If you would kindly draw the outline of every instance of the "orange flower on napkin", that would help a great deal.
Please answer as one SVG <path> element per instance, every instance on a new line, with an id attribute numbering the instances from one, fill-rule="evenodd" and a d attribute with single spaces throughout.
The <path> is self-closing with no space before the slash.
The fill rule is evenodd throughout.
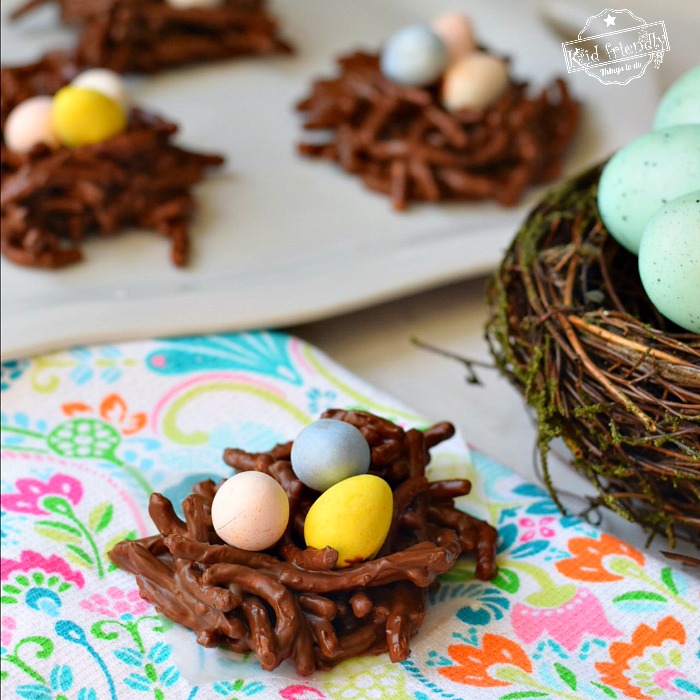
<path id="1" fill-rule="evenodd" d="M 489 675 L 489 670 L 495 666 L 513 666 L 527 673 L 532 672 L 532 664 L 527 655 L 518 644 L 502 636 L 487 633 L 483 636 L 482 649 L 467 645 L 452 645 L 447 648 L 448 653 L 457 665 L 439 668 L 439 673 L 455 682 L 475 686 L 487 687 L 506 686 L 513 682 L 510 678 L 502 680 Z"/>
<path id="2" fill-rule="evenodd" d="M 574 557 L 556 562 L 556 567 L 560 573 L 573 580 L 601 583 L 615 581 L 624 579 L 623 571 L 613 572 L 610 566 L 606 568 L 604 558 L 615 555 L 633 560 L 641 566 L 645 561 L 644 557 L 639 551 L 613 536 L 603 533 L 598 541 L 587 537 L 572 538 L 568 543 L 568 549 Z"/>

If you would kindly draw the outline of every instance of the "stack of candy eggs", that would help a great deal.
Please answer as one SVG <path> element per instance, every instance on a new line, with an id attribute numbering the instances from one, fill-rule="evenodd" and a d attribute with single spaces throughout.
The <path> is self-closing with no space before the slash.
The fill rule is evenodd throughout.
<path id="1" fill-rule="evenodd" d="M 439 16 L 430 26 L 419 24 L 406 26 L 389 37 L 381 51 L 380 68 L 385 77 L 401 85 L 412 87 L 425 87 L 441 82 L 440 97 L 443 106 L 450 111 L 471 110 L 480 111 L 492 104 L 506 89 L 509 83 L 507 66 L 505 61 L 478 49 L 470 20 L 457 12 Z"/>
<path id="2" fill-rule="evenodd" d="M 3 134 L 4 142 L 7 148 L 17 153 L 27 153 L 41 143 L 53 150 L 60 147 L 75 148 L 103 142 L 121 133 L 126 129 L 128 121 L 129 99 L 125 84 L 119 75 L 107 69 L 90 69 L 80 74 L 68 85 L 59 90 L 54 96 L 37 96 L 29 98 L 15 107 L 7 117 Z"/>
<path id="3" fill-rule="evenodd" d="M 322 549 L 329 546 L 339 552 L 336 568 L 344 568 L 375 557 L 381 548 L 389 532 L 393 509 L 393 494 L 387 482 L 381 478 L 367 473 L 370 465 L 370 448 L 362 433 L 353 425 L 336 419 L 321 419 L 304 427 L 293 443 L 291 454 L 292 469 L 301 482 L 320 494 L 307 513 L 304 526 L 304 537 L 307 546 Z M 212 504 L 212 523 L 218 535 L 230 545 L 250 551 L 261 551 L 274 545 L 284 533 L 289 519 L 289 502 L 283 489 L 274 478 L 261 472 L 241 472 L 230 478 L 220 486 Z"/>
<path id="4" fill-rule="evenodd" d="M 626 249 L 638 256 L 640 278 L 646 294 L 661 314 L 688 331 L 700 333 L 700 65 L 679 78 L 663 97 L 658 108 L 652 131 L 629 143 L 611 158 L 602 171 L 598 191 L 598 206 L 601 217 L 611 235 Z"/>

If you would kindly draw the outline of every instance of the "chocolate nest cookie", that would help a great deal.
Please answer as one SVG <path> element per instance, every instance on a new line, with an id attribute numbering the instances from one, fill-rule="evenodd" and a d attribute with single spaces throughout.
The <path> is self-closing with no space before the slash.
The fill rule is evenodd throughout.
<path id="1" fill-rule="evenodd" d="M 135 575 L 142 597 L 151 601 L 163 615 L 194 630 L 202 646 L 223 646 L 240 653 L 254 652 L 264 670 L 272 670 L 289 657 L 301 675 L 333 666 L 350 657 L 388 652 L 393 663 L 408 658 L 410 639 L 418 632 L 425 615 L 428 593 L 438 585 L 437 578 L 453 566 L 462 552 L 475 555 L 476 577 L 487 581 L 496 575 L 495 555 L 497 534 L 493 527 L 455 508 L 453 499 L 470 492 L 469 480 L 428 481 L 425 474 L 430 448 L 455 434 L 452 424 L 440 423 L 423 432 L 415 429 L 406 430 L 369 412 L 326 410 L 322 417 L 345 421 L 358 428 L 369 444 L 371 453 L 370 473 L 386 480 L 393 492 L 393 514 L 389 533 L 376 559 L 335 570 L 338 552 L 330 547 L 319 550 L 306 547 L 303 538 L 305 514 L 320 494 L 303 485 L 293 471 L 290 459 L 292 443 L 281 444 L 266 453 L 251 454 L 234 448 L 224 451 L 224 462 L 240 471 L 260 471 L 273 477 L 284 489 L 289 500 L 290 516 L 286 531 L 277 544 L 263 552 L 249 552 L 223 543 L 212 527 L 211 506 L 218 487 L 212 480 L 201 482 L 183 502 L 184 522 L 177 517 L 170 501 L 158 493 L 151 496 L 149 512 L 160 534 L 136 541 L 122 541 L 109 554 L 114 564 Z"/>
<path id="2" fill-rule="evenodd" d="M 369 189 L 390 196 L 395 210 L 404 210 L 410 201 L 493 200 L 504 206 L 516 205 L 529 185 L 551 181 L 560 175 L 562 158 L 577 129 L 580 106 L 570 95 L 565 82 L 559 78 L 537 95 L 528 95 L 528 83 L 511 80 L 506 90 L 494 103 L 482 110 L 468 109 L 449 111 L 440 102 L 440 82 L 424 87 L 405 86 L 388 79 L 381 71 L 379 54 L 356 52 L 338 59 L 339 75 L 335 78 L 316 81 L 307 97 L 297 104 L 297 108 L 303 115 L 303 129 L 328 133 L 298 146 L 299 154 L 335 161 L 346 171 L 357 175 Z"/>
<path id="3" fill-rule="evenodd" d="M 17 153 L 6 147 L 4 139 L 0 148 L 0 221 L 2 229 L 0 244 L 3 255 L 14 263 L 30 267 L 59 268 L 82 260 L 81 243 L 90 234 L 112 235 L 127 227 L 151 229 L 171 240 L 171 260 L 178 266 L 186 265 L 189 247 L 188 225 L 196 204 L 190 188 L 200 181 L 208 168 L 222 164 L 223 157 L 185 150 L 172 143 L 178 128 L 176 124 L 133 107 L 128 116 L 128 126 L 124 132 L 101 143 L 72 149 L 64 147 L 53 150 L 40 143 L 27 153 Z M 39 63 L 0 70 L 3 84 L 0 123 L 4 131 L 7 116 L 15 106 L 34 95 L 53 94 L 77 75 L 78 66 L 60 53 L 46 55 Z"/>
<path id="4" fill-rule="evenodd" d="M 30 0 L 11 15 L 15 20 L 44 4 L 55 3 L 59 5 L 61 18 L 65 23 L 77 26 L 79 33 L 73 56 L 80 68 L 103 67 L 119 73 L 153 73 L 169 68 L 187 64 L 209 62 L 239 56 L 290 53 L 292 47 L 278 36 L 277 20 L 269 14 L 264 0 L 223 0 L 219 5 L 208 7 L 179 7 L 164 0 L 41 0 Z"/>

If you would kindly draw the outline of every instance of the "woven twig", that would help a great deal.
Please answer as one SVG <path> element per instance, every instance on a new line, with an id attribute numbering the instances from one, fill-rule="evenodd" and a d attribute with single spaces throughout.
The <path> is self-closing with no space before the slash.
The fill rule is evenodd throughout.
<path id="1" fill-rule="evenodd" d="M 537 414 L 541 455 L 548 485 L 555 499 L 557 495 L 545 460 L 551 440 L 561 436 L 573 455 L 573 465 L 598 488 L 600 503 L 655 533 L 664 533 L 672 546 L 677 536 L 700 542 L 700 336 L 680 329 L 657 312 L 642 288 L 636 257 L 619 246 L 606 230 L 597 211 L 596 198 L 599 167 L 553 190 L 532 212 L 514 240 L 489 288 L 491 315 L 485 332 L 498 366 L 522 392 Z"/>

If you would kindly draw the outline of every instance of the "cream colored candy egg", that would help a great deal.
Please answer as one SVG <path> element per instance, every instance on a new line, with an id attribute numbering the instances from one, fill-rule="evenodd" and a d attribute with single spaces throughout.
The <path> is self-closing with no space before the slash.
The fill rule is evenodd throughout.
<path id="1" fill-rule="evenodd" d="M 469 18 L 458 12 L 444 14 L 435 19 L 432 24 L 432 29 L 443 41 L 447 49 L 451 61 L 455 61 L 467 54 L 476 51 L 477 47 L 474 35 L 472 23 Z"/>
<path id="2" fill-rule="evenodd" d="M 337 550 L 339 554 L 336 568 L 344 568 L 376 556 L 385 541 L 392 521 L 393 495 L 388 483 L 375 475 L 366 474 L 344 479 L 327 490 L 313 503 L 307 514 L 304 529 L 306 545 L 319 549 L 329 546 Z"/>
<path id="3" fill-rule="evenodd" d="M 223 0 L 166 0 L 167 4 L 174 8 L 178 9 L 201 8 L 213 8 L 222 5 Z"/>
<path id="4" fill-rule="evenodd" d="M 84 71 L 77 76 L 71 83 L 74 87 L 90 88 L 105 95 L 118 103 L 125 112 L 129 109 L 130 100 L 124 80 L 115 72 L 107 69 L 99 68 Z"/>
<path id="5" fill-rule="evenodd" d="M 7 148 L 18 153 L 27 153 L 36 145 L 43 143 L 52 148 L 58 147 L 59 143 L 53 127 L 52 116 L 52 98 L 48 96 L 37 96 L 28 99 L 16 106 L 10 113 L 7 118 L 3 135 Z"/>
<path id="6" fill-rule="evenodd" d="M 125 112 L 116 101 L 94 89 L 69 85 L 58 91 L 54 97 L 52 115 L 54 128 L 61 144 L 70 147 L 79 147 L 102 142 L 119 134 L 126 128 L 127 120 Z"/>
<path id="7" fill-rule="evenodd" d="M 442 101 L 445 107 L 452 112 L 464 109 L 481 110 L 489 106 L 503 94 L 509 83 L 508 73 L 506 63 L 500 59 L 482 52 L 478 51 L 465 56 L 449 67 L 445 73 L 442 91 Z"/>
<path id="8" fill-rule="evenodd" d="M 228 544 L 247 551 L 261 551 L 274 545 L 284 533 L 289 519 L 289 501 L 283 488 L 274 478 L 261 472 L 240 472 L 226 481 L 217 490 L 211 509 L 212 523 L 217 534 Z"/>

